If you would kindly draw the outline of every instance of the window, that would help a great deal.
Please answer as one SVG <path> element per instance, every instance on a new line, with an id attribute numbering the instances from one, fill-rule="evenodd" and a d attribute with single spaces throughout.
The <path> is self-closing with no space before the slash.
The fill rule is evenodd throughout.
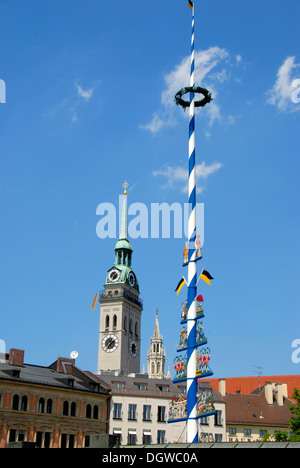
<path id="1" fill-rule="evenodd" d="M 208 417 L 206 416 L 204 417 L 202 417 L 201 420 L 201 425 L 208 425 L 209 423 L 208 421 Z"/>
<path id="2" fill-rule="evenodd" d="M 68 416 L 69 414 L 69 403 L 66 401 L 64 401 L 63 406 L 63 415 L 64 415 Z"/>
<path id="3" fill-rule="evenodd" d="M 92 413 L 91 405 L 89 404 L 87 404 L 86 409 L 86 418 L 89 418 L 90 420 L 91 416 L 91 411 Z"/>
<path id="4" fill-rule="evenodd" d="M 143 434 L 143 444 L 147 444 L 147 445 L 151 444 L 152 439 L 151 434 L 151 432 L 144 431 Z"/>
<path id="5" fill-rule="evenodd" d="M 125 315 L 124 320 L 124 331 L 127 331 L 127 318 Z"/>
<path id="6" fill-rule="evenodd" d="M 251 435 L 251 429 L 244 429 L 244 436 L 250 437 Z"/>
<path id="7" fill-rule="evenodd" d="M 143 421 L 151 421 L 151 406 L 149 405 L 144 405 L 143 408 Z"/>
<path id="8" fill-rule="evenodd" d="M 158 406 L 158 410 L 157 421 L 160 422 L 165 422 L 166 418 L 165 420 L 166 412 L 166 408 L 163 406 Z"/>
<path id="9" fill-rule="evenodd" d="M 222 412 L 218 410 L 217 409 L 215 416 L 215 425 L 218 426 L 222 426 Z"/>
<path id="10" fill-rule="evenodd" d="M 69 378 L 67 384 L 68 382 L 68 386 L 72 388 L 74 387 L 74 379 Z"/>
<path id="11" fill-rule="evenodd" d="M 222 434 L 215 434 L 215 442 L 222 442 Z"/>
<path id="12" fill-rule="evenodd" d="M 147 385 L 145 384 L 138 384 L 136 385 L 138 390 L 147 390 Z"/>
<path id="13" fill-rule="evenodd" d="M 128 419 L 131 420 L 136 420 L 137 418 L 136 411 L 137 405 L 135 404 L 129 404 L 128 409 Z"/>
<path id="14" fill-rule="evenodd" d="M 116 388 L 122 389 L 125 388 L 125 384 L 122 382 L 115 382 L 114 385 L 115 389 Z"/>
<path id="15" fill-rule="evenodd" d="M 14 395 L 13 398 L 12 405 L 12 409 L 14 410 L 18 410 L 19 408 L 19 395 Z"/>
<path id="16" fill-rule="evenodd" d="M 266 434 L 267 434 L 267 430 L 259 430 L 259 436 L 262 437 Z"/>
<path id="17" fill-rule="evenodd" d="M 98 419 L 98 413 L 99 409 L 98 411 L 98 406 L 96 405 L 94 405 L 93 412 L 93 419 Z"/>
<path id="18" fill-rule="evenodd" d="M 105 324 L 105 328 L 106 330 L 109 329 L 109 315 L 106 315 Z"/>
<path id="19" fill-rule="evenodd" d="M 46 413 L 48 414 L 52 414 L 52 399 L 48 399 L 47 402 L 46 409 Z"/>
<path id="20" fill-rule="evenodd" d="M 71 408 L 70 415 L 74 417 L 76 416 L 76 403 L 74 402 L 71 403 Z"/>
<path id="21" fill-rule="evenodd" d="M 23 395 L 25 396 L 22 396 L 21 403 L 21 411 L 27 411 L 27 396 Z"/>
<path id="22" fill-rule="evenodd" d="M 24 441 L 26 440 L 26 431 L 22 430 L 14 429 L 10 429 L 9 434 L 9 442 Z"/>
<path id="23" fill-rule="evenodd" d="M 116 419 L 122 419 L 122 404 L 120 403 L 114 403 L 113 414 L 113 418 Z"/>
<path id="24" fill-rule="evenodd" d="M 45 402 L 44 398 L 40 398 L 39 400 L 38 407 L 38 412 L 43 413 L 44 413 L 45 409 Z"/>
<path id="25" fill-rule="evenodd" d="M 228 431 L 229 435 L 232 436 L 236 436 L 236 428 L 229 428 Z"/>
<path id="26" fill-rule="evenodd" d="M 160 444 L 164 444 L 165 442 L 165 431 L 163 430 L 158 430 L 157 433 L 157 443 Z"/>
<path id="27" fill-rule="evenodd" d="M 159 385 L 158 387 L 160 391 L 167 392 L 169 391 L 169 386 L 167 385 Z"/>
<path id="28" fill-rule="evenodd" d="M 51 433 L 49 432 L 43 432 L 37 431 L 36 436 L 36 445 L 40 448 L 49 448 L 51 443 Z"/>
<path id="29" fill-rule="evenodd" d="M 116 330 L 117 326 L 117 317 L 116 313 L 113 317 L 113 329 Z"/>
<path id="30" fill-rule="evenodd" d="M 134 431 L 129 431 L 128 434 L 128 445 L 135 445 L 136 443 L 136 432 Z"/>
<path id="31" fill-rule="evenodd" d="M 75 446 L 75 440 L 76 442 L 75 434 L 70 434 L 62 433 L 61 436 L 61 448 L 74 448 Z"/>
<path id="32" fill-rule="evenodd" d="M 138 336 L 138 322 L 135 322 L 135 335 Z"/>

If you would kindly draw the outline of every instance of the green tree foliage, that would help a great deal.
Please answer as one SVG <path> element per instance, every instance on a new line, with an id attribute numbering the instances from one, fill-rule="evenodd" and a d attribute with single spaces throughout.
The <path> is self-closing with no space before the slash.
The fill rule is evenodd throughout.
<path id="1" fill-rule="evenodd" d="M 292 396 L 293 399 L 297 401 L 295 405 L 288 405 L 289 410 L 291 411 L 294 416 L 288 420 L 292 434 L 292 436 L 288 439 L 291 441 L 300 441 L 300 390 L 296 388 L 293 388 L 294 392 Z"/>

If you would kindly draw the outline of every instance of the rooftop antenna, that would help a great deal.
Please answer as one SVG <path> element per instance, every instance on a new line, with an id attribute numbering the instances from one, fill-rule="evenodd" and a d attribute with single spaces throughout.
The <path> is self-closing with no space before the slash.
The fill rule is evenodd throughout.
<path id="1" fill-rule="evenodd" d="M 259 366 L 253 366 L 258 370 L 254 371 L 258 376 L 259 384 L 259 391 L 261 388 L 261 382 L 260 378 L 262 374 L 262 371 L 263 367 Z"/>

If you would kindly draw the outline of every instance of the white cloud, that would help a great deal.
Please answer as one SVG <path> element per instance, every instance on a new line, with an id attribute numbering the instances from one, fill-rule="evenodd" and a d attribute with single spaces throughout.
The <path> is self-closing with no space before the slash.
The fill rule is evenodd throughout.
<path id="1" fill-rule="evenodd" d="M 161 94 L 161 107 L 153 113 L 152 119 L 149 123 L 139 126 L 155 134 L 166 126 L 175 125 L 179 114 L 174 103 L 175 94 L 181 89 L 189 85 L 190 77 L 190 55 L 182 59 L 171 71 L 164 76 L 165 86 Z M 211 92 L 214 99 L 215 99 L 219 89 L 223 83 L 231 79 L 231 69 L 230 56 L 227 50 L 216 46 L 203 50 L 195 51 L 195 84 L 208 88 Z M 222 121 L 220 105 L 213 101 L 204 108 L 195 110 L 202 116 L 206 117 L 208 126 L 212 126 L 215 121 Z M 241 60 L 241 56 L 236 56 L 235 60 L 238 64 Z M 188 116 L 188 112 L 186 112 L 182 115 Z"/>
<path id="2" fill-rule="evenodd" d="M 94 89 L 93 88 L 87 89 L 89 90 L 84 90 L 81 86 L 76 83 L 75 84 L 75 85 L 77 89 L 77 94 L 80 98 L 81 97 L 86 101 L 90 101 L 88 100 L 92 97 Z"/>
<path id="3" fill-rule="evenodd" d="M 155 176 L 161 176 L 165 178 L 166 182 L 163 186 L 163 188 L 174 189 L 179 189 L 186 194 L 188 191 L 188 170 L 180 166 L 174 167 L 168 166 L 152 173 Z M 204 161 L 200 164 L 196 165 L 196 182 L 202 182 L 208 178 L 212 174 L 218 171 L 222 167 L 221 163 L 217 162 L 207 165 Z M 201 193 L 204 189 L 204 186 L 197 186 L 197 193 Z"/>
<path id="4" fill-rule="evenodd" d="M 295 63 L 295 57 L 291 56 L 285 59 L 285 60 L 278 70 L 277 75 L 277 79 L 272 89 L 267 92 L 268 97 L 268 103 L 277 107 L 281 111 L 296 111 L 300 109 L 293 100 L 293 93 L 295 90 L 293 83 L 297 77 L 293 74 L 295 71 L 300 69 L 300 64 Z"/>

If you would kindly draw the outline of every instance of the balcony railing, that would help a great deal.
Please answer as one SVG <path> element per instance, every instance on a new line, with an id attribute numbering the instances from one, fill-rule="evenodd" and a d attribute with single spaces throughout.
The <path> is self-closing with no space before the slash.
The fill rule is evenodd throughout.
<path id="1" fill-rule="evenodd" d="M 132 295 L 125 291 L 118 291 L 120 290 L 110 291 L 109 291 L 104 290 L 100 291 L 99 296 L 100 300 L 110 300 L 115 298 L 117 299 L 121 297 L 123 297 L 128 300 L 139 306 L 139 307 L 143 308 L 143 303 L 142 299 L 138 298 L 133 295 Z"/>

